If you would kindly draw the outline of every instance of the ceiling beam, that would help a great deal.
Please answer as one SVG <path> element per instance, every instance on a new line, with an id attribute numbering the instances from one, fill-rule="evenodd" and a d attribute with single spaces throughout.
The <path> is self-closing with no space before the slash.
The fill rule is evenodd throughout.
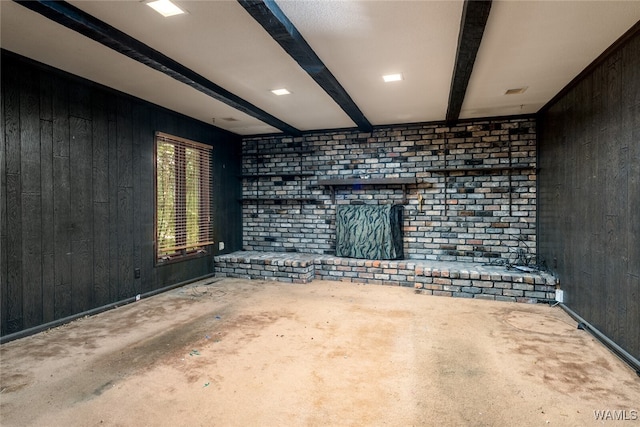
<path id="1" fill-rule="evenodd" d="M 447 124 L 452 125 L 458 120 L 470 78 L 486 25 L 488 18 L 492 2 L 491 0 L 465 0 L 461 20 L 455 64 L 451 84 L 448 107 L 446 115 L 446 120 Z"/>
<path id="2" fill-rule="evenodd" d="M 300 65 L 343 110 L 362 132 L 369 132 L 374 128 L 349 95 L 309 45 L 289 19 L 273 0 L 237 0 L 247 11 L 296 62 Z"/>
<path id="3" fill-rule="evenodd" d="M 47 1 L 39 0 L 35 1 L 13 0 L 17 3 L 91 39 L 96 41 L 126 56 L 165 74 L 209 96 L 280 130 L 285 133 L 296 136 L 301 135 L 301 131 L 269 114 L 265 111 L 219 86 L 181 64 L 132 37 L 70 4 L 64 1 Z"/>

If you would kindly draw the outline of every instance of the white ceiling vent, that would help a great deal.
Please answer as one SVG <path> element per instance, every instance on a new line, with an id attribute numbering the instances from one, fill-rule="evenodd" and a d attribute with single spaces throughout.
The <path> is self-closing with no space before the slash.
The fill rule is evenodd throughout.
<path id="1" fill-rule="evenodd" d="M 528 87 L 520 87 L 522 88 L 517 88 L 507 89 L 504 94 L 505 95 L 515 95 L 524 93 L 526 91 Z"/>

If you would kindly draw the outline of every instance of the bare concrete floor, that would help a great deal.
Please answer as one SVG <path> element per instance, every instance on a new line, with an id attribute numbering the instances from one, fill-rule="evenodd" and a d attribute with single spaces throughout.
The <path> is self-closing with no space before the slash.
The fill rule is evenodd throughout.
<path id="1" fill-rule="evenodd" d="M 637 425 L 640 406 L 640 378 L 557 307 L 417 295 L 408 288 L 317 281 L 304 285 L 234 279 L 200 282 L 1 346 L 0 425 L 7 426 L 406 426 L 417 425 L 462 426 L 579 426 L 608 424 Z M 611 411 L 606 421 L 596 420 L 595 410 Z"/>

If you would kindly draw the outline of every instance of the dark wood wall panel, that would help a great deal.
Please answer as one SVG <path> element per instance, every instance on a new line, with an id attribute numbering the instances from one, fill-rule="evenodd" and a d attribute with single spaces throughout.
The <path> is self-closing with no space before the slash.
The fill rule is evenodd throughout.
<path id="1" fill-rule="evenodd" d="M 37 260 L 41 262 L 22 262 L 23 273 L 22 274 L 22 298 L 24 323 L 29 325 L 42 323 L 43 312 L 42 285 L 42 261 L 41 224 L 36 221 L 23 221 L 22 228 L 22 252 L 21 256 L 23 260 Z M 22 195 L 22 209 L 23 215 L 28 215 L 41 216 L 41 199 L 40 194 L 28 193 Z"/>
<path id="2" fill-rule="evenodd" d="M 225 202 L 225 198 L 230 197 L 239 201 L 242 197 L 241 188 L 236 188 L 235 183 L 236 177 L 242 175 L 241 165 L 237 164 L 236 159 L 241 157 L 241 147 L 233 144 L 229 144 L 225 146 L 217 148 L 214 155 L 219 161 L 213 171 L 214 190 L 213 197 L 214 204 L 220 207 L 219 214 L 214 219 L 215 223 L 214 228 L 216 232 L 215 241 L 221 240 L 225 242 L 226 248 L 242 247 L 242 236 L 231 233 L 220 233 L 230 227 L 231 230 L 242 229 L 242 212 L 241 208 L 238 204 Z"/>
<path id="3" fill-rule="evenodd" d="M 20 166 L 22 215 L 33 213 L 38 216 L 42 215 L 40 184 L 40 114 L 39 85 L 38 73 L 34 70 L 25 68 L 20 75 Z M 23 260 L 34 259 L 42 260 L 41 222 L 22 222 L 22 295 L 22 305 L 23 323 L 28 324 L 40 323 L 42 319 L 42 262 L 33 265 Z M 35 143 L 26 143 L 26 141 L 35 141 Z"/>
<path id="4" fill-rule="evenodd" d="M 142 262 L 141 255 L 141 222 L 144 210 L 141 203 L 133 203 L 132 246 L 132 251 L 133 255 L 132 260 L 134 267 L 134 271 L 131 279 L 136 293 L 141 293 L 142 285 L 141 275 L 135 275 L 135 267 L 140 271 Z M 141 201 L 140 175 L 141 139 L 144 139 L 144 134 L 141 135 L 136 127 L 133 127 L 132 138 L 132 154 L 133 158 L 132 165 L 132 169 L 138 173 L 133 174 L 132 184 L 133 196 L 133 200 Z M 133 108 L 131 113 L 132 123 L 143 123 L 143 118 L 140 114 L 140 108 Z"/>
<path id="5" fill-rule="evenodd" d="M 2 164 L 0 212 L 1 229 L 0 240 L 0 289 L 1 335 L 6 335 L 205 275 L 213 273 L 213 258 L 218 249 L 201 258 L 160 266 L 155 265 L 154 249 L 155 159 L 154 133 L 160 131 L 214 145 L 214 221 L 219 239 L 224 239 L 227 252 L 241 249 L 240 172 L 240 137 L 2 50 L 2 92 L 0 146 L 0 160 Z"/>
<path id="6" fill-rule="evenodd" d="M 636 236 L 628 238 L 628 274 L 626 280 L 626 295 L 628 295 L 626 315 L 628 329 L 626 336 L 631 337 L 625 347 L 632 347 L 634 338 L 640 341 L 640 317 L 640 294 L 640 148 L 640 90 L 636 84 L 636 89 L 631 91 L 623 90 L 623 96 L 622 101 L 626 107 L 623 113 L 623 121 L 625 125 L 625 132 L 629 134 L 631 142 L 629 146 L 628 197 L 627 207 L 630 236 Z M 640 56 L 637 52 L 640 48 L 640 40 L 636 37 L 634 42 L 635 50 L 627 49 L 623 50 L 623 62 L 628 65 L 623 70 L 623 82 L 640 82 Z M 640 348 L 640 344 L 636 344 L 636 348 Z"/>
<path id="7" fill-rule="evenodd" d="M 45 324 L 55 319 L 54 312 L 55 266 L 54 259 L 55 250 L 54 241 L 54 209 L 53 186 L 53 123 L 51 117 L 51 109 L 50 80 L 41 82 L 41 90 L 43 90 L 46 101 L 41 101 L 41 116 L 45 117 L 40 120 L 41 163 L 41 191 L 42 213 L 42 227 L 41 231 L 42 241 L 42 311 L 42 320 Z"/>
<path id="8" fill-rule="evenodd" d="M 53 82 L 52 101 L 53 129 L 53 176 L 54 232 L 54 318 L 58 319 L 71 315 L 71 236 L 69 229 L 71 224 L 70 213 L 71 206 L 70 193 L 70 172 L 69 99 L 68 95 L 69 87 L 69 82 L 61 76 L 55 74 L 52 78 Z"/>
<path id="9" fill-rule="evenodd" d="M 117 215 L 118 267 L 118 280 L 119 288 L 118 299 L 123 299 L 137 295 L 133 282 L 133 230 L 133 159 L 131 103 L 120 97 L 117 101 L 116 137 L 117 173 L 117 186 L 118 208 Z"/>
<path id="10" fill-rule="evenodd" d="M 0 171 L 0 209 L 0 312 L 5 312 L 6 308 L 5 303 L 8 291 L 7 246 L 7 207 L 6 203 L 7 199 L 7 191 L 6 174 L 5 170 L 6 166 L 5 124 L 4 119 L 5 103 L 4 74 L 0 74 Z M 5 327 L 1 325 L 0 332 L 4 331 Z M 0 321 L 3 324 L 5 320 L 4 316 Z"/>
<path id="11" fill-rule="evenodd" d="M 118 260 L 117 264 L 118 272 L 118 299 L 124 299 L 135 295 L 136 291 L 133 285 L 133 262 L 132 258 L 133 254 L 133 228 L 132 224 L 133 216 L 133 192 L 131 187 L 118 187 L 118 210 L 117 219 L 118 223 L 117 236 Z"/>
<path id="12" fill-rule="evenodd" d="M 155 193 L 141 190 L 145 188 L 153 188 L 155 184 L 155 173 L 153 153 L 138 147 L 138 159 L 137 170 L 139 170 L 138 179 L 134 184 L 136 200 L 140 200 L 138 206 L 140 210 L 139 214 L 140 220 L 135 225 L 135 240 L 134 245 L 139 248 L 139 253 L 153 253 L 154 249 L 154 225 L 153 221 L 143 221 L 142 218 L 154 218 L 153 207 L 155 203 Z M 145 135 L 152 134 L 157 126 L 152 122 L 153 116 L 147 105 L 135 105 L 134 110 L 134 122 L 141 124 L 134 129 L 137 133 L 134 139 L 143 140 Z M 141 276 L 138 288 L 143 293 L 153 290 L 156 280 L 154 264 L 154 260 L 148 257 L 141 257 L 138 264 L 140 268 Z"/>
<path id="13" fill-rule="evenodd" d="M 633 36 L 611 53 L 574 87 L 540 114 L 539 157 L 539 252 L 559 277 L 570 307 L 635 357 L 640 359 L 640 292 L 638 288 L 640 261 L 640 131 L 640 33 Z"/>
<path id="14" fill-rule="evenodd" d="M 109 220 L 105 225 L 109 231 L 109 296 L 110 300 L 117 300 L 119 295 L 118 250 L 118 241 L 117 237 L 118 229 L 118 183 L 117 168 L 116 109 L 115 99 L 109 97 L 106 109 L 108 121 L 108 147 L 109 181 L 108 185 L 109 193 Z"/>
<path id="15" fill-rule="evenodd" d="M 109 129 L 107 116 L 104 112 L 106 111 L 107 100 L 104 93 L 96 92 L 92 98 L 92 133 L 91 137 L 93 142 L 92 192 L 93 200 L 93 242 L 94 246 L 93 275 L 93 285 L 94 305 L 101 306 L 108 304 L 111 300 L 109 288 L 109 262 L 110 258 L 109 233 L 109 144 L 108 135 Z"/>
<path id="16" fill-rule="evenodd" d="M 72 311 L 75 313 L 89 310 L 93 305 L 92 281 L 93 277 L 93 225 L 92 160 L 93 152 L 91 134 L 91 124 L 89 120 L 71 115 L 69 120 L 70 132 L 70 174 L 72 178 L 70 184 L 70 208 L 71 266 Z"/>
<path id="17" fill-rule="evenodd" d="M 3 317 L 2 328 L 9 333 L 23 329 L 22 297 L 22 234 L 21 219 L 22 215 L 20 161 L 20 82 L 19 77 L 22 70 L 19 64 L 10 64 L 2 74 L 4 110 L 3 125 L 4 123 L 5 145 L 6 203 L 6 227 L 7 233 L 6 246 L 2 252 L 6 254 L 7 275 L 6 292 L 3 296 Z"/>

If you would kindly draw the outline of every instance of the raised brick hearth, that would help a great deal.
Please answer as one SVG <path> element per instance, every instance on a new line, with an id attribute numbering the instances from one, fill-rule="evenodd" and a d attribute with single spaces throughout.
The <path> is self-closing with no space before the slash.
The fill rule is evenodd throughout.
<path id="1" fill-rule="evenodd" d="M 236 277 L 253 279 L 274 280 L 298 283 L 307 283 L 315 279 L 413 287 L 420 293 L 435 295 L 533 303 L 554 300 L 556 280 L 551 274 L 536 272 L 522 272 L 501 266 L 462 262 L 417 260 L 366 260 L 313 254 L 251 251 L 242 251 L 215 257 L 215 268 L 217 277 Z"/>

